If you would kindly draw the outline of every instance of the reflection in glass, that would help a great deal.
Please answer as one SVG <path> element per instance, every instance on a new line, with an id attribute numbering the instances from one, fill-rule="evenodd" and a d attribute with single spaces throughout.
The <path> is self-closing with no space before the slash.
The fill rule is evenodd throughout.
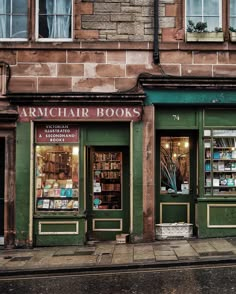
<path id="1" fill-rule="evenodd" d="M 160 155 L 161 167 L 161 193 L 177 193 L 188 194 L 189 192 L 190 175 L 189 170 L 190 163 L 189 152 L 189 137 L 161 137 Z"/>

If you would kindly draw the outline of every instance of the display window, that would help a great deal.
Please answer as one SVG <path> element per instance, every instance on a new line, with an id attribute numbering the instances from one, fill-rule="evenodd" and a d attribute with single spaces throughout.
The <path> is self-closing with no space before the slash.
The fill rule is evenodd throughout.
<path id="1" fill-rule="evenodd" d="M 162 136 L 160 144 L 160 159 L 161 167 L 160 165 L 161 173 L 160 172 L 161 178 L 160 180 L 161 184 L 161 194 L 170 194 L 174 193 L 181 194 L 189 194 L 190 176 L 190 162 L 189 147 L 190 149 L 189 141 L 189 137 L 177 137 Z"/>
<path id="2" fill-rule="evenodd" d="M 223 196 L 232 195 L 236 195 L 236 130 L 204 130 L 204 165 L 205 181 L 204 186 L 205 190 L 205 194 L 210 196 L 215 195 L 225 195 Z"/>
<path id="3" fill-rule="evenodd" d="M 36 211 L 77 211 L 79 208 L 79 157 L 78 134 L 78 128 L 65 125 L 56 124 L 56 125 L 43 125 L 36 127 L 35 159 L 35 207 Z"/>

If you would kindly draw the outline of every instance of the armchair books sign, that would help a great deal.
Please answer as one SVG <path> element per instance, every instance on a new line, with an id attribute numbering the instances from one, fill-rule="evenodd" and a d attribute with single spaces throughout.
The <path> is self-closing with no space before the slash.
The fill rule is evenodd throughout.
<path id="1" fill-rule="evenodd" d="M 67 107 L 69 106 L 61 107 L 36 106 L 34 107 L 22 107 L 20 106 L 18 110 L 19 112 L 19 121 L 26 122 L 37 119 L 37 120 L 41 120 L 45 119 L 50 120 L 59 120 L 57 119 L 66 120 L 98 120 L 105 121 L 109 120 L 116 121 L 139 121 L 141 118 L 142 110 L 142 106 L 129 106 L 125 107 L 119 106 L 120 107 L 110 106 L 104 106 L 72 107 Z"/>

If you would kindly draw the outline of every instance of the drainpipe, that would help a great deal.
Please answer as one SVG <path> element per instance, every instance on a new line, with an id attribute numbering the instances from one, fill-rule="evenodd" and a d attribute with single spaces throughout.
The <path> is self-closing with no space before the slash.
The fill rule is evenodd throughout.
<path id="1" fill-rule="evenodd" d="M 154 0 L 154 45 L 153 58 L 154 64 L 160 64 L 159 46 L 158 34 L 159 28 L 159 0 Z"/>

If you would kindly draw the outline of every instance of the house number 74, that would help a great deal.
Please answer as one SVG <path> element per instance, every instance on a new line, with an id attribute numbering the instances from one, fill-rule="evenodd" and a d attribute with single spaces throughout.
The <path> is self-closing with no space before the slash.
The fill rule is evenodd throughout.
<path id="1" fill-rule="evenodd" d="M 174 120 L 180 120 L 180 118 L 178 114 L 173 114 L 172 116 Z"/>

